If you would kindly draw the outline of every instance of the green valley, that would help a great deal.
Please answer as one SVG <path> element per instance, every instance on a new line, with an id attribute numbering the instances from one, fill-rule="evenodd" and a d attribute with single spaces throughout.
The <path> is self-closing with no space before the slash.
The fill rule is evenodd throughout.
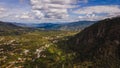
<path id="1" fill-rule="evenodd" d="M 65 63 L 69 63 L 70 59 L 71 61 L 73 57 L 73 54 L 68 54 L 66 53 L 55 44 L 60 40 L 64 40 L 67 38 L 65 37 L 71 36 L 77 33 L 78 32 L 58 31 L 33 31 L 35 32 L 30 32 L 25 34 L 17 35 L 0 36 L 0 66 L 2 68 L 13 68 L 17 67 L 19 68 L 23 67 L 28 68 L 36 68 L 34 67 L 39 66 L 41 68 L 47 68 L 51 67 L 54 68 L 58 68 L 60 66 L 65 65 Z"/>
<path id="2" fill-rule="evenodd" d="M 1 28 L 0 26 L 1 33 L 0 31 L 0 68 L 108 68 L 119 68 L 120 66 L 120 21 L 120 17 L 116 17 L 114 18 L 110 18 L 99 21 L 96 23 L 80 31 L 72 31 L 74 30 L 69 31 L 63 30 L 64 31 L 56 30 L 43 30 L 35 28 L 21 27 L 15 26 L 14 24 L 4 23 L 0 24 Z"/>

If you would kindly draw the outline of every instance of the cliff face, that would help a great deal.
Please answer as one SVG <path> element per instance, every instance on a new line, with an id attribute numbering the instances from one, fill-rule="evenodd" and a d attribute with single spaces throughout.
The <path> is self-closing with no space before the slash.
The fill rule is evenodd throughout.
<path id="1" fill-rule="evenodd" d="M 101 63 L 104 59 L 105 63 L 106 63 L 110 64 L 110 66 L 112 61 L 113 63 L 119 61 L 120 61 L 120 17 L 115 17 L 117 18 L 107 19 L 103 20 L 98 22 L 99 23 L 96 23 L 89 27 L 85 29 L 81 32 L 76 35 L 68 40 L 68 44 L 70 45 L 70 49 L 74 51 L 78 54 L 79 54 L 77 58 L 78 59 L 85 61 L 86 60 L 90 60 L 94 61 L 94 60 L 96 61 L 101 60 Z"/>

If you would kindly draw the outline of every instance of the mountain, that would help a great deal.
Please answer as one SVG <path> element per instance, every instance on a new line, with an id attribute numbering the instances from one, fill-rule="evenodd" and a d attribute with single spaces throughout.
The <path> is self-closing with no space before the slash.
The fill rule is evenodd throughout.
<path id="1" fill-rule="evenodd" d="M 69 30 L 67 31 L 72 30 L 79 30 L 83 29 L 88 26 L 89 26 L 94 23 L 96 22 L 94 21 L 77 21 L 79 22 L 66 23 L 56 24 L 58 23 L 53 24 L 55 23 L 47 23 L 35 24 L 31 23 L 33 24 L 26 24 L 18 23 L 14 23 L 14 24 L 19 26 L 26 27 L 38 28 L 46 30 Z"/>
<path id="2" fill-rule="evenodd" d="M 18 23 L 14 22 L 11 24 L 17 25 L 15 26 L 26 27 L 35 27 L 31 24 L 29 24 L 27 23 L 28 24 L 22 23 Z"/>
<path id="3" fill-rule="evenodd" d="M 94 24 L 89 27 L 85 28 L 84 30 L 72 37 L 67 41 L 68 46 L 69 44 L 69 49 L 77 54 L 77 56 L 75 60 L 77 62 L 83 62 L 88 61 L 89 63 L 89 61 L 93 63 L 93 66 L 90 68 L 120 68 L 120 17 L 114 17 L 116 18 L 111 18 L 100 21 Z"/>
<path id="4" fill-rule="evenodd" d="M 0 21 L 0 35 L 16 35 L 26 33 L 27 31 L 31 31 L 33 30 L 29 28 L 25 28 L 23 27 L 17 26 L 11 23 L 5 22 Z"/>
<path id="5" fill-rule="evenodd" d="M 96 22 L 94 21 L 79 21 L 77 22 L 67 23 L 63 24 L 58 27 L 59 30 L 69 30 L 67 31 L 72 30 L 77 30 L 75 31 L 81 30 L 93 24 L 94 23 Z"/>

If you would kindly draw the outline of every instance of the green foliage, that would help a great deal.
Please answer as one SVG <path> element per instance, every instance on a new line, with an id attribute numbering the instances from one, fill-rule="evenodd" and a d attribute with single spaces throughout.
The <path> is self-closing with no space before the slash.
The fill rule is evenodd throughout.
<path id="1" fill-rule="evenodd" d="M 77 32 L 67 31 L 44 31 L 36 30 L 32 32 L 26 32 L 25 34 L 23 33 L 19 35 L 13 35 L 15 34 L 9 35 L 4 35 L 1 33 L 2 34 L 0 37 L 0 68 L 16 68 L 14 67 L 23 68 L 120 68 L 120 57 L 119 53 L 120 45 L 119 47 L 120 33 L 119 24 L 120 19 L 119 18 L 115 19 L 116 20 L 108 19 L 99 22 L 104 22 L 101 24 L 102 23 L 95 24 L 90 27 L 87 28 L 76 35 Z M 74 37 L 70 37 L 74 35 Z"/>

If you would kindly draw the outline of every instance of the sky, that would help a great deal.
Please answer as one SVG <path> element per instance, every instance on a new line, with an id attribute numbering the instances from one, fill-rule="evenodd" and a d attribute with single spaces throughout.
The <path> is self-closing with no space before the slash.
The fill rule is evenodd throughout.
<path id="1" fill-rule="evenodd" d="M 118 16 L 120 15 L 120 0 L 0 0 L 0 21 L 12 22 L 25 23 L 64 23 L 68 22 L 83 21 L 94 21 L 101 20 L 107 18 Z"/>

